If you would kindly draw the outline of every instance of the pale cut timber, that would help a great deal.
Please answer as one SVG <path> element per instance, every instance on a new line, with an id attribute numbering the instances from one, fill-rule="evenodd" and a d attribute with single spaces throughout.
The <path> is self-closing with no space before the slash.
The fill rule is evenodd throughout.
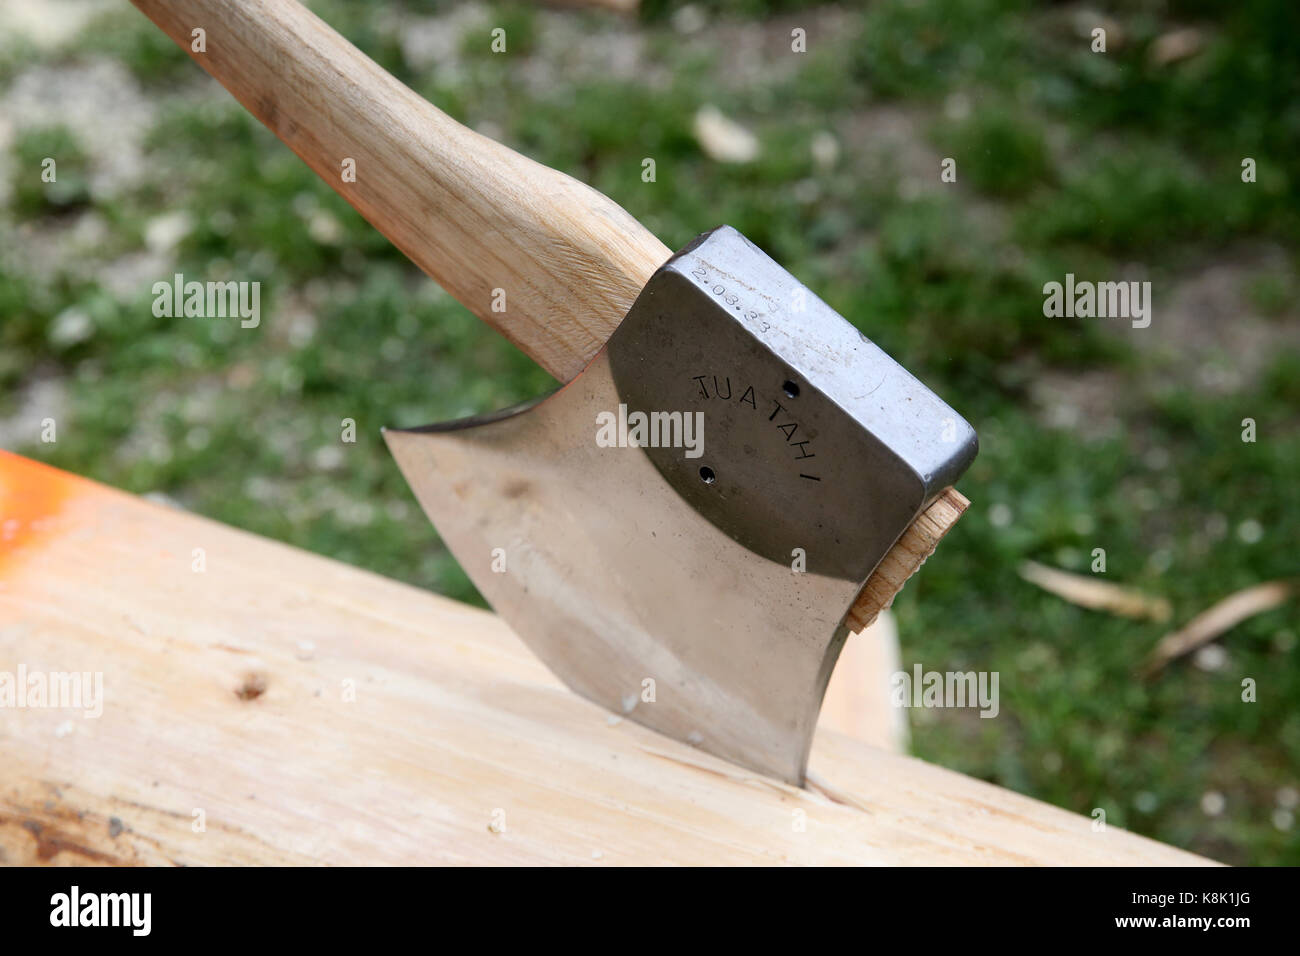
<path id="1" fill-rule="evenodd" d="M 971 502 L 953 488 L 948 488 L 908 527 L 868 579 L 845 620 L 850 630 L 856 633 L 869 627 L 881 611 L 892 606 L 893 600 L 906 582 L 936 549 L 939 542 L 955 524 Z"/>
<path id="2" fill-rule="evenodd" d="M 495 615 L 0 452 L 0 673 L 102 672 L 104 705 L 98 718 L 70 709 L 0 707 L 0 859 L 11 864 L 441 863 L 446 864 L 1201 864 L 1209 861 L 1111 827 L 1095 833 L 1091 820 L 944 770 L 820 730 L 812 753 L 809 791 L 766 780 L 600 710 L 564 689 Z"/>
<path id="3" fill-rule="evenodd" d="M 616 203 L 569 176 L 542 165 L 459 124 L 398 81 L 295 0 L 264 0 L 233 4 L 225 0 L 131 0 L 137 6 L 411 260 L 474 313 L 564 383 L 575 377 L 605 344 L 655 270 L 669 258 L 672 251 Z M 870 577 L 847 620 L 853 631 L 864 629 L 893 599 L 970 502 L 951 488 L 914 522 Z M 194 29 L 206 30 L 204 52 L 193 50 Z M 355 162 L 355 182 L 343 180 L 344 159 Z M 505 290 L 505 311 L 494 311 L 495 290 Z"/>
<path id="4" fill-rule="evenodd" d="M 899 753 L 906 752 L 909 740 L 907 709 L 891 705 L 892 680 L 902 667 L 898 632 L 894 616 L 887 610 L 881 612 L 870 626 L 847 640 L 833 670 L 824 696 L 818 721 L 819 730 L 829 729 L 854 737 L 871 746 Z"/>

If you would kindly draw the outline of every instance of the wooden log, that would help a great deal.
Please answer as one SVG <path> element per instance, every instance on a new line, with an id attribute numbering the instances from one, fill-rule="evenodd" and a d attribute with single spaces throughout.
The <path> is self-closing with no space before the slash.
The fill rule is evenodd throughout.
<path id="1" fill-rule="evenodd" d="M 398 81 L 295 0 L 264 0 L 233 4 L 225 0 L 131 0 L 143 12 L 429 276 L 563 383 L 574 378 L 606 342 L 654 271 L 671 255 L 669 249 L 616 203 L 591 188 L 464 127 Z M 911 525 L 871 576 L 848 617 L 854 631 L 865 628 L 892 599 L 970 502 L 951 488 Z M 497 289 L 505 291 L 505 311 L 493 310 Z M 195 50 L 193 31 L 205 30 L 203 50 Z M 342 176 L 344 160 L 353 161 L 354 181 Z"/>
<path id="2" fill-rule="evenodd" d="M 1111 827 L 1095 833 L 1091 820 L 832 732 L 818 732 L 807 791 L 761 778 L 603 711 L 564 689 L 495 615 L 0 452 L 0 674 L 101 673 L 102 715 L 88 698 L 74 708 L 0 706 L 0 860 L 11 864 L 510 863 L 661 864 L 1194 864 L 1208 861 Z"/>

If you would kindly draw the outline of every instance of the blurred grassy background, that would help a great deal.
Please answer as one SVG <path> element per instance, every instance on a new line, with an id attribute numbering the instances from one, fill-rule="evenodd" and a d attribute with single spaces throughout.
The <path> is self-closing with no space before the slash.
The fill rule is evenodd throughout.
<path id="1" fill-rule="evenodd" d="M 981 432 L 981 456 L 960 487 L 976 504 L 897 603 L 906 666 L 1000 671 L 1001 719 L 960 711 L 911 711 L 917 754 L 1073 810 L 1230 862 L 1299 863 L 1300 682 L 1294 604 L 1251 619 L 1221 639 L 1220 647 L 1141 683 L 1134 671 L 1167 627 L 1082 610 L 1023 583 L 1015 569 L 1024 558 L 1087 573 L 1094 547 L 1107 550 L 1107 577 L 1171 599 L 1177 624 L 1239 587 L 1296 573 L 1300 528 L 1300 342 L 1296 242 L 1300 227 L 1300 10 L 1294 2 L 1171 0 L 1083 5 L 1004 0 L 893 0 L 842 6 L 771 0 L 646 5 L 637 19 L 516 4 L 324 0 L 309 5 L 389 70 L 458 119 L 603 190 L 674 248 L 721 221 L 742 230 L 961 411 Z M 124 0 L 0 0 L 0 444 L 134 492 L 158 494 L 203 514 L 463 599 L 478 599 L 413 502 L 378 435 L 382 424 L 411 425 L 494 409 L 548 390 L 549 378 L 440 292 Z M 189 278 L 261 280 L 263 324 L 250 331 L 227 319 L 154 319 L 150 286 L 176 272 Z M 1118 320 L 1043 318 L 1043 282 L 1079 278 L 1152 280 L 1155 318 L 1145 331 Z M 696 111 L 711 104 L 758 136 L 760 156 L 739 166 L 709 160 L 692 131 Z M 507 28 L 508 54 L 489 53 L 491 27 Z M 57 157 L 58 184 L 40 183 L 40 160 Z M 39 421 L 57 418 L 58 443 L 39 442 Z M 941 158 L 957 159 L 958 183 L 939 182 Z M 1258 680 L 1259 703 L 1241 703 L 1241 678 Z M 1107 28 L 1108 53 L 1090 52 L 1093 27 Z M 357 421 L 357 444 L 339 443 L 342 418 Z M 1258 161 L 1258 183 L 1241 183 L 1242 157 Z M 807 30 L 807 54 L 789 52 L 793 28 Z M 657 160 L 657 183 L 641 182 L 642 158 Z M 1257 421 L 1258 442 L 1240 441 L 1245 417 Z"/>

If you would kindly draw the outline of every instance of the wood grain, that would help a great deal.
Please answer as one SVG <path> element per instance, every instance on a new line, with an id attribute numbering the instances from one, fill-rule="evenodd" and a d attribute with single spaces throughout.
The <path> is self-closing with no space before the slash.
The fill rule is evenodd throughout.
<path id="1" fill-rule="evenodd" d="M 565 690 L 494 615 L 0 452 L 0 670 L 101 672 L 104 680 L 102 717 L 66 709 L 0 708 L 0 860 L 10 864 L 410 863 L 415 864 L 1193 864 L 1207 861 L 1113 828 L 1094 833 L 1091 820 L 831 732 L 819 731 L 810 766 L 813 787 L 801 790 L 760 778 L 603 711 Z"/>
<path id="2" fill-rule="evenodd" d="M 817 725 L 819 729 L 830 729 L 853 737 L 873 747 L 900 753 L 906 752 L 910 736 L 907 709 L 890 705 L 893 677 L 902 669 L 901 652 L 896 622 L 888 610 L 881 612 L 870 626 L 847 640 L 832 672 L 822 703 Z"/>
<path id="3" fill-rule="evenodd" d="M 936 549 L 939 542 L 951 529 L 970 504 L 966 497 L 952 488 L 948 488 L 910 525 L 868 579 L 846 618 L 850 630 L 856 633 L 870 626 L 881 611 L 889 607 L 906 582 Z"/>

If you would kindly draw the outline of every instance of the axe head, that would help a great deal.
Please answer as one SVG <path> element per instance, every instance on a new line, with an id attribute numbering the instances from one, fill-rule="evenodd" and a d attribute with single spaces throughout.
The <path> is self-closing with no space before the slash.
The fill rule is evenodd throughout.
<path id="1" fill-rule="evenodd" d="M 913 519 L 967 468 L 978 447 L 972 428 L 929 390 L 738 232 L 724 225 L 695 239 L 655 273 L 607 344 L 579 376 L 543 400 L 492 415 L 410 430 L 385 430 L 388 445 L 420 503 L 478 589 L 542 660 L 576 692 L 625 717 L 737 763 L 801 785 L 824 690 L 847 633 L 844 618 L 869 575 Z"/>

